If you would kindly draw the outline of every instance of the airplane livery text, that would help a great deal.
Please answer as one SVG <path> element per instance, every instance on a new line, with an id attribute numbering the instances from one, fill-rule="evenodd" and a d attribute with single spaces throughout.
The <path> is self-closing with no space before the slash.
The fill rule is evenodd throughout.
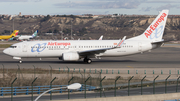
<path id="1" fill-rule="evenodd" d="M 151 24 L 149 31 L 148 29 L 146 33 L 145 31 L 145 36 L 148 38 L 157 27 L 158 27 L 159 23 L 160 23 L 165 20 L 163 19 L 165 18 L 167 14 L 165 13 L 163 13 L 157 21 L 152 25 Z"/>
<path id="2" fill-rule="evenodd" d="M 53 46 L 53 45 L 57 46 L 62 45 L 67 46 L 72 44 L 68 42 L 63 43 L 53 42 L 48 42 L 48 45 Z"/>

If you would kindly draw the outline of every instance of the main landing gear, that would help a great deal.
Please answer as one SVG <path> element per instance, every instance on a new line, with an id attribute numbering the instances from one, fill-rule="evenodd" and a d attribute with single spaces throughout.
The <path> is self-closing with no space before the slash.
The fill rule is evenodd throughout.
<path id="1" fill-rule="evenodd" d="M 20 65 L 22 62 L 22 60 L 19 60 Z"/>
<path id="2" fill-rule="evenodd" d="M 90 64 L 91 64 L 92 60 L 88 58 L 84 58 L 84 62 Z"/>

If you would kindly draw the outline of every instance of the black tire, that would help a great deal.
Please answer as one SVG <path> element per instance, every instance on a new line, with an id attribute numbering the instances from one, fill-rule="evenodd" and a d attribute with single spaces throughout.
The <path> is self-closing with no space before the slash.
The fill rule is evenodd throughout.
<path id="1" fill-rule="evenodd" d="M 22 62 L 22 60 L 19 60 L 20 65 Z"/>
<path id="2" fill-rule="evenodd" d="M 87 63 L 90 64 L 91 64 L 92 60 L 91 59 L 87 59 Z"/>

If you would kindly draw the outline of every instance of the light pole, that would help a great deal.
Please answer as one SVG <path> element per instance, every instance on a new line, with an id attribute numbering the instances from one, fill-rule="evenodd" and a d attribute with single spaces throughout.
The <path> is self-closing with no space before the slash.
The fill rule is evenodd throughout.
<path id="1" fill-rule="evenodd" d="M 72 19 L 71 21 L 71 41 L 72 39 Z"/>
<path id="2" fill-rule="evenodd" d="M 13 19 L 13 32 L 14 30 L 14 17 Z"/>
<path id="3" fill-rule="evenodd" d="M 43 95 L 48 92 L 52 91 L 53 90 L 62 89 L 62 88 L 71 90 L 75 90 L 80 88 L 81 86 L 81 84 L 79 83 L 74 83 L 65 87 L 63 87 L 53 88 L 46 91 L 39 95 L 34 101 L 36 101 Z"/>

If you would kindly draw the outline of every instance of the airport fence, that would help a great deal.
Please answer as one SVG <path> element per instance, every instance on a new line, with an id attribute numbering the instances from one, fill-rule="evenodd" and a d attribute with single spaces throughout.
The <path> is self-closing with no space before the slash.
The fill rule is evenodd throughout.
<path id="1" fill-rule="evenodd" d="M 144 81 L 146 77 L 145 75 L 140 81 L 142 82 L 132 82 L 135 77 L 136 76 L 130 76 L 132 77 L 128 78 L 127 83 L 121 84 L 120 84 L 116 82 L 122 80 L 121 76 L 119 76 L 115 78 L 107 81 L 111 82 L 113 80 L 115 84 L 111 85 L 106 85 L 106 82 L 104 82 L 106 78 L 106 76 L 100 77 L 99 81 L 98 79 L 97 81 L 99 85 L 100 86 L 93 86 L 87 85 L 87 80 L 88 82 L 91 78 L 91 76 L 90 75 L 87 79 L 86 77 L 85 80 L 82 84 L 82 87 L 77 91 L 59 89 L 61 90 L 54 90 L 51 92 L 49 92 L 49 94 L 56 93 L 60 93 L 67 92 L 68 94 L 68 99 L 72 98 L 74 97 L 70 97 L 70 93 L 80 91 L 81 98 L 89 98 L 89 97 L 92 98 L 92 96 L 90 97 L 89 94 L 91 93 L 85 93 L 87 92 L 85 91 L 91 91 L 92 94 L 93 92 L 94 93 L 93 97 L 104 97 L 129 96 L 133 95 L 134 89 L 135 88 L 139 89 L 140 90 L 135 92 L 140 92 L 142 93 L 138 94 L 140 93 L 135 93 L 136 96 L 137 94 L 142 95 L 146 94 L 147 91 L 144 91 L 145 87 L 147 90 L 147 88 L 152 92 L 147 94 L 157 94 L 156 93 L 158 92 L 156 91 L 157 85 L 165 85 L 162 87 L 164 92 L 159 92 L 162 93 L 167 93 L 178 92 L 180 91 L 179 82 L 180 75 L 177 79 L 169 79 L 170 75 L 164 80 L 156 80 L 159 76 L 158 74 L 154 79 L 153 81 Z M 35 78 L 31 84 L 31 86 L 19 87 L 13 87 L 13 83 L 16 82 L 17 78 L 16 78 L 12 81 L 11 85 L 12 83 L 11 87 L 0 87 L 0 95 L 2 96 L 7 95 L 11 95 L 11 101 L 13 100 L 13 96 L 20 95 L 26 95 L 31 94 L 32 101 L 34 100 L 33 95 L 34 94 L 40 94 L 52 88 L 63 87 L 68 86 L 66 85 L 55 85 L 37 86 L 33 86 L 33 84 L 36 80 L 38 78 Z M 73 83 L 72 80 L 74 79 L 73 75 L 72 78 L 67 82 L 69 83 Z M 52 85 L 52 83 L 56 78 L 56 76 L 51 82 Z M 52 99 L 52 95 L 50 95 L 50 100 Z M 112 91 L 110 95 L 109 91 Z M 171 87 L 174 86 L 174 88 Z M 168 90 L 172 89 L 171 90 L 171 91 Z M 130 90 L 133 89 L 132 91 Z"/>
<path id="2" fill-rule="evenodd" d="M 34 69 L 27 69 L 27 71 L 25 71 L 25 73 L 32 74 L 34 74 L 34 77 L 36 77 L 36 74 L 42 74 L 46 73 L 51 75 L 52 77 L 52 74 L 57 74 L 62 73 L 62 74 L 66 73 L 71 74 L 79 74 L 77 73 L 86 74 L 99 74 L 101 71 L 101 74 L 120 74 L 127 75 L 125 74 L 133 75 L 137 75 L 135 74 L 140 75 L 176 75 L 176 76 L 180 75 L 180 69 L 178 68 L 172 68 L 168 69 L 164 68 L 160 69 L 158 68 L 152 69 L 154 68 L 147 69 L 149 68 L 145 69 L 139 69 L 131 67 L 129 67 L 125 69 L 94 69 L 88 68 L 90 69 L 74 68 L 65 67 L 63 68 L 59 67 L 58 69 L 54 69 L 49 65 L 50 68 L 49 69 L 45 69 L 37 68 L 33 65 Z M 2 74 L 4 76 L 6 74 L 14 72 L 15 73 L 19 75 L 24 74 L 24 68 L 23 69 L 23 70 L 21 69 L 19 65 L 17 65 L 18 67 L 18 69 L 6 69 L 2 63 L 2 67 L 4 68 L 0 68 L 0 74 Z"/>
<path id="3" fill-rule="evenodd" d="M 163 93 L 169 93 L 169 88 L 168 87 L 174 86 L 173 91 L 174 92 L 179 92 L 180 90 L 179 83 L 179 78 L 180 78 L 178 69 L 168 70 L 162 70 L 158 69 L 154 70 L 138 70 L 134 69 L 128 70 L 129 69 L 124 70 L 120 70 L 116 69 L 112 70 L 108 69 L 89 69 L 73 68 L 65 67 L 67 68 L 63 68 L 53 69 L 50 65 L 50 69 L 44 69 L 36 68 L 33 65 L 34 69 L 21 69 L 19 65 L 17 69 L 4 69 L 6 68 L 1 69 L 0 74 L 1 74 L 0 79 L 0 95 L 2 96 L 6 95 L 11 94 L 11 98 L 16 95 L 21 94 L 27 95 L 28 94 L 32 94 L 31 97 L 34 94 L 39 94 L 48 89 L 61 85 L 65 85 L 78 82 L 84 85 L 89 85 L 87 86 L 83 86 L 80 91 L 81 91 L 82 98 L 90 98 L 89 93 L 86 94 L 86 90 L 91 90 L 91 92 L 96 93 L 92 96 L 96 97 L 119 96 L 129 96 L 133 95 L 131 90 L 132 88 L 136 88 L 140 90 L 138 94 L 142 95 L 147 93 L 142 89 L 150 87 L 152 92 L 148 94 L 157 94 L 156 89 L 155 91 L 156 86 L 163 86 Z M 54 93 L 67 92 L 69 95 L 70 91 L 57 90 L 52 92 Z M 9 85 L 10 88 L 6 88 L 5 85 Z M 112 94 L 107 93 L 110 91 L 114 91 L 113 92 Z M 170 78 L 174 75 L 175 79 Z M 27 82 L 25 84 L 21 83 L 23 82 Z M 30 86 L 23 86 L 25 85 L 32 85 Z M 90 89 L 88 87 L 94 87 Z M 151 76 L 149 78 L 149 75 L 153 75 Z M 120 92 L 124 92 L 125 93 L 120 93 Z"/>
<path id="4" fill-rule="evenodd" d="M 66 87 L 69 85 L 51 85 L 53 86 L 49 85 L 44 85 L 46 86 L 33 86 L 33 89 L 32 86 L 15 87 L 0 87 L 0 96 L 10 95 L 12 92 L 14 96 L 19 95 L 28 95 L 34 93 L 34 94 L 38 94 L 43 93 L 43 92 L 52 88 L 56 88 L 59 87 L 64 88 L 62 87 Z M 67 90 L 65 89 L 61 89 L 57 90 L 54 90 L 48 93 L 54 92 L 55 93 L 60 93 L 67 92 Z M 97 87 L 86 85 L 86 89 L 89 91 L 91 91 L 95 89 Z M 82 84 L 82 87 L 75 92 L 80 91 L 84 91 L 85 89 L 84 85 L 85 87 L 85 85 Z M 70 90 L 70 92 L 73 92 L 73 90 Z"/>
<path id="5" fill-rule="evenodd" d="M 167 75 L 178 75 L 180 74 L 180 70 L 176 69 L 176 68 L 168 70 L 168 69 L 146 69 L 148 70 L 140 69 L 134 69 L 136 68 L 132 69 L 121 70 L 115 69 L 89 69 L 73 68 L 74 69 L 70 68 L 72 69 L 68 68 L 59 68 L 59 70 L 57 71 L 62 72 L 72 72 L 70 73 L 75 72 L 83 72 L 93 74 L 99 74 L 97 73 L 101 72 L 101 74 L 132 74 L 130 75 L 135 74 L 144 74 L 151 75 L 153 74 L 158 75 L 156 74 L 161 75 L 161 74 L 164 75 L 162 74 Z"/>

